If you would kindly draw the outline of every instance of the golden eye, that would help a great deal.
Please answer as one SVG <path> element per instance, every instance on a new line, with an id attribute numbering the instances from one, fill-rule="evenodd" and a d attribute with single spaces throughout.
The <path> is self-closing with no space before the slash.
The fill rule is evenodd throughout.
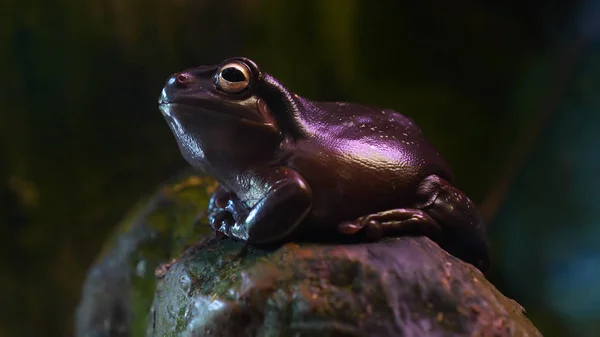
<path id="1" fill-rule="evenodd" d="M 227 64 L 220 68 L 216 78 L 216 85 L 222 90 L 228 93 L 238 93 L 242 91 L 248 87 L 250 79 L 250 70 L 243 64 L 235 62 Z"/>

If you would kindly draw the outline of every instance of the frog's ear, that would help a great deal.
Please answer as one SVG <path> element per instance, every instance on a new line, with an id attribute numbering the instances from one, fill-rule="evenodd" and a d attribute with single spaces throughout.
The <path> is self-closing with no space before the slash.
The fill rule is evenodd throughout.
<path id="1" fill-rule="evenodd" d="M 296 139 L 301 137 L 304 131 L 298 122 L 301 118 L 300 113 L 302 104 L 300 98 L 289 90 L 273 77 L 266 73 L 261 73 L 259 77 L 257 89 L 257 96 L 264 100 L 269 110 L 271 115 L 275 120 L 280 131 Z"/>

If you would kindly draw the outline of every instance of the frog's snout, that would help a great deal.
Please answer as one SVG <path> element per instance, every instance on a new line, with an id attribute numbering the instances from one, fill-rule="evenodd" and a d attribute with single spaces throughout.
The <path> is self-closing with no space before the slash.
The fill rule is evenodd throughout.
<path id="1" fill-rule="evenodd" d="M 164 89 L 183 89 L 188 88 L 191 84 L 195 83 L 195 78 L 192 74 L 185 72 L 180 72 L 174 74 L 168 79 Z"/>
<path id="2" fill-rule="evenodd" d="M 192 74 L 185 72 L 180 72 L 172 75 L 168 78 L 159 98 L 159 104 L 164 104 L 171 103 L 177 91 L 191 87 L 196 81 L 194 76 Z"/>

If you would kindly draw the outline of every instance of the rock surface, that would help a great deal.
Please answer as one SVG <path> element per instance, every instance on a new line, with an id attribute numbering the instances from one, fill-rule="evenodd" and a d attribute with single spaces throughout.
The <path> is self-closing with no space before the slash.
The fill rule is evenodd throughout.
<path id="1" fill-rule="evenodd" d="M 107 242 L 102 252 L 88 272 L 82 291 L 81 299 L 76 314 L 76 337 L 107 337 L 144 336 L 148 314 L 152 303 L 156 285 L 155 269 L 161 264 L 181 255 L 185 248 L 210 232 L 200 217 L 198 226 L 195 221 L 202 210 L 206 210 L 209 196 L 216 186 L 213 180 L 192 171 L 187 171 L 168 182 L 151 197 L 140 202 L 117 228 L 116 233 Z"/>
<path id="2" fill-rule="evenodd" d="M 163 279 L 159 281 L 146 336 L 541 336 L 534 326 L 526 319 L 519 305 L 505 297 L 489 283 L 477 269 L 447 254 L 429 239 L 422 237 L 403 237 L 377 243 L 346 245 L 306 245 L 288 244 L 271 253 L 251 250 L 240 257 L 241 244 L 227 240 L 210 242 L 187 253 L 170 267 Z"/>
<path id="3" fill-rule="evenodd" d="M 208 197 L 215 186 L 212 181 L 188 171 L 169 182 L 151 198 L 140 205 L 124 222 L 88 274 L 77 313 L 77 336 L 237 336 L 541 336 L 517 303 L 505 297 L 475 268 L 447 254 L 429 239 L 421 237 L 402 237 L 377 243 L 344 245 L 288 244 L 274 251 L 244 249 L 242 244 L 229 240 L 212 239 L 203 218 L 194 226 L 194 219 L 206 208 Z"/>

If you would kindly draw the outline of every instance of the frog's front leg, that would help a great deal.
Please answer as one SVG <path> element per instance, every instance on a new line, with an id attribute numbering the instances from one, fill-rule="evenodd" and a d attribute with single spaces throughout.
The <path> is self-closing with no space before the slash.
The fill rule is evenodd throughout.
<path id="1" fill-rule="evenodd" d="M 261 179 L 271 185 L 266 194 L 245 213 L 234 210 L 239 203 L 231 200 L 226 208 L 233 210 L 235 223 L 230 224 L 224 223 L 218 230 L 233 238 L 253 244 L 268 243 L 281 240 L 291 233 L 303 220 L 312 207 L 312 192 L 305 180 L 293 169 L 286 167 L 279 167 L 269 172 Z"/>

